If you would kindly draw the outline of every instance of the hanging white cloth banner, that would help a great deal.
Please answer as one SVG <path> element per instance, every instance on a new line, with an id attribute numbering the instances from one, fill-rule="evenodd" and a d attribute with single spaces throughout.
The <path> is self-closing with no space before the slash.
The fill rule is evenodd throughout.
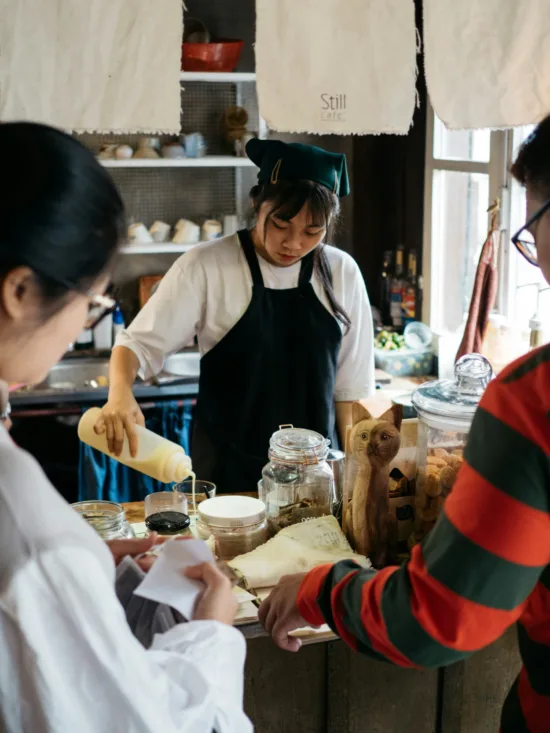
<path id="1" fill-rule="evenodd" d="M 181 0 L 42 0 L 0 0 L 0 120 L 32 120 L 79 132 L 92 131 L 111 133 L 154 132 L 178 133 L 180 129 L 180 89 L 181 45 L 183 29 Z"/>
<path id="2" fill-rule="evenodd" d="M 432 107 L 449 129 L 504 128 L 536 123 L 550 111 L 550 0 L 424 0 L 424 44 L 427 85 Z"/>
<path id="3" fill-rule="evenodd" d="M 327 134 L 407 133 L 411 124 L 415 105 L 416 59 L 415 13 L 413 0 L 256 0 L 256 67 L 260 113 L 272 131 Z"/>

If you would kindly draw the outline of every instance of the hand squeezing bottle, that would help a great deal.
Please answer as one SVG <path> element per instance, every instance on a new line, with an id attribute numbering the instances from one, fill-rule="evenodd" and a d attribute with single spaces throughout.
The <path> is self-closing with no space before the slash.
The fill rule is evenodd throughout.
<path id="1" fill-rule="evenodd" d="M 100 408 L 92 408 L 83 414 L 78 426 L 78 435 L 81 441 L 95 448 L 125 465 L 164 483 L 180 482 L 192 474 L 192 465 L 191 460 L 182 447 L 136 424 L 135 428 L 138 438 L 138 451 L 135 457 L 131 457 L 127 436 L 125 435 L 121 454 L 117 457 L 110 453 L 107 443 L 106 433 L 98 435 L 93 429 L 101 413 Z"/>

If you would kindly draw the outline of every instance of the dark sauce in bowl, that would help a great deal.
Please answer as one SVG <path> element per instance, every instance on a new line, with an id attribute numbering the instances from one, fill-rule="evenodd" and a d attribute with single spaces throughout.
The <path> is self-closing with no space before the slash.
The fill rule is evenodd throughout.
<path id="1" fill-rule="evenodd" d="M 145 520 L 145 524 L 150 531 L 155 531 L 163 535 L 177 534 L 188 528 L 190 524 L 190 517 L 182 512 L 172 511 L 162 511 L 149 515 Z"/>

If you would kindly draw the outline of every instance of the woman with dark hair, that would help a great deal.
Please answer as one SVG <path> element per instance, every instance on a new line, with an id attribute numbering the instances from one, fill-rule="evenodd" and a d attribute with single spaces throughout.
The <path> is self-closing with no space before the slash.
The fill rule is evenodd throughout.
<path id="1" fill-rule="evenodd" d="M 132 452 L 136 449 L 135 423 L 143 424 L 143 417 L 132 394 L 132 384 L 138 372 L 145 378 L 160 372 L 165 356 L 182 348 L 197 335 L 201 356 L 201 370 L 192 451 L 194 469 L 200 478 L 212 480 L 223 492 L 254 491 L 267 457 L 270 436 L 283 424 L 312 429 L 331 439 L 333 446 L 344 439 L 352 402 L 369 396 L 374 389 L 373 333 L 370 307 L 363 279 L 354 260 L 344 252 L 325 244 L 338 217 L 341 197 L 349 193 L 345 157 L 311 146 L 253 139 L 247 145 L 247 155 L 259 167 L 258 182 L 251 193 L 256 219 L 253 229 L 201 245 L 179 259 L 126 332 L 119 337 L 111 360 L 110 395 L 95 430 L 106 431 L 112 453 L 119 454 L 126 431 Z"/>
<path id="2" fill-rule="evenodd" d="M 214 566 L 206 565 L 188 570 L 190 577 L 203 581 L 206 589 L 196 605 L 194 620 L 155 637 L 151 650 L 145 650 L 132 634 L 114 590 L 114 561 L 125 555 L 136 555 L 151 547 L 155 539 L 113 542 L 109 547 L 57 493 L 32 457 L 15 446 L 0 422 L 0 730 L 6 733 L 127 732 L 151 733 L 160 731 L 239 733 L 252 730 L 242 711 L 244 640 L 231 626 L 236 608 L 230 583 Z M 0 125 L 3 176 L 9 183 L 0 199 L 0 382 L 39 383 L 85 325 L 89 311 L 113 306 L 104 294 L 113 258 L 124 229 L 123 203 L 111 179 L 89 151 L 68 135 L 41 124 L 13 123 Z"/>

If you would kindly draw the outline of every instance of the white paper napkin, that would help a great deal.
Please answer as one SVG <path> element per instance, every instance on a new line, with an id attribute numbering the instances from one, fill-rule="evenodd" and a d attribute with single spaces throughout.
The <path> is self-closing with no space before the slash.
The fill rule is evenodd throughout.
<path id="1" fill-rule="evenodd" d="M 191 619 L 196 600 L 205 587 L 201 582 L 186 578 L 182 572 L 184 568 L 200 564 L 205 562 L 214 563 L 215 559 L 205 542 L 199 540 L 171 541 L 166 542 L 162 551 L 143 581 L 136 589 L 134 593 L 139 596 L 168 605 L 180 613 L 187 619 Z"/>

